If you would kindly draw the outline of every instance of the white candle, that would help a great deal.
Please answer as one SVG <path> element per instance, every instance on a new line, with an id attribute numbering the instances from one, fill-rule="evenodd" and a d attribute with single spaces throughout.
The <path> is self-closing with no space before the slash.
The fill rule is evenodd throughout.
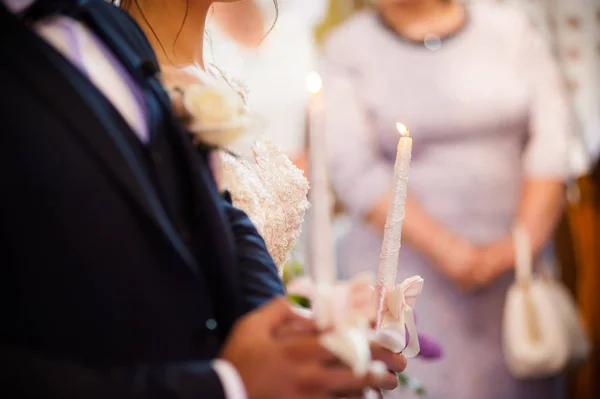
<path id="1" fill-rule="evenodd" d="M 377 278 L 378 298 L 378 321 L 377 325 L 379 326 L 381 321 L 383 304 L 385 293 L 393 290 L 396 284 L 399 251 L 401 246 L 401 238 L 403 222 L 405 217 L 405 205 L 407 196 L 408 182 L 408 176 L 411 157 L 412 145 L 412 140 L 409 136 L 408 130 L 402 123 L 397 123 L 396 128 L 401 135 L 398 145 L 393 177 L 391 194 L 385 228 Z"/>
<path id="2" fill-rule="evenodd" d="M 322 84 L 320 76 L 314 72 L 309 74 L 306 81 L 308 89 L 312 96 L 312 100 L 309 105 L 309 169 L 310 185 L 309 198 L 311 203 L 309 223 L 310 235 L 309 242 L 310 258 L 310 266 L 316 286 L 328 286 L 334 283 L 336 276 L 336 265 L 332 237 L 331 214 L 331 202 L 327 169 L 327 156 L 324 126 L 324 105 L 321 92 Z"/>

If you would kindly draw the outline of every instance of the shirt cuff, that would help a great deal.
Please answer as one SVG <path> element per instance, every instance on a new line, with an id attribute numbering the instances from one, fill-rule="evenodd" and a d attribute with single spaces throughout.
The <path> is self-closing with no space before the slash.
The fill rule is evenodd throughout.
<path id="1" fill-rule="evenodd" d="M 226 399 L 248 399 L 245 386 L 239 374 L 233 365 L 226 361 L 221 359 L 217 359 L 212 362 L 212 366 L 219 378 L 223 387 Z"/>

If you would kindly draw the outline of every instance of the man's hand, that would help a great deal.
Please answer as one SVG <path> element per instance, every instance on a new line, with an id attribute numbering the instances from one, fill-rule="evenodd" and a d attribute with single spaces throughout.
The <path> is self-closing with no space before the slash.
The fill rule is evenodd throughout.
<path id="1" fill-rule="evenodd" d="M 344 394 L 359 395 L 367 385 L 367 379 L 354 376 L 350 369 L 340 364 L 338 360 L 319 343 L 319 336 L 312 321 L 293 312 L 289 303 L 284 299 L 275 299 L 266 305 L 240 319 L 236 324 L 223 349 L 220 358 L 229 362 L 235 367 L 243 381 L 249 398 L 254 399 L 311 399 L 330 398 Z M 294 325 L 299 334 L 276 334 L 285 325 Z"/>
<path id="2" fill-rule="evenodd" d="M 398 379 L 396 374 L 402 372 L 406 368 L 407 364 L 406 358 L 401 354 L 397 354 L 390 351 L 375 343 L 374 342 L 371 346 L 372 359 L 385 363 L 388 372 L 380 377 L 374 376 L 370 376 L 370 386 L 377 389 L 390 390 L 396 389 L 398 385 Z"/>
<path id="3" fill-rule="evenodd" d="M 371 345 L 371 350 L 373 359 L 382 362 L 387 368 L 384 374 L 380 375 L 381 376 L 370 374 L 368 379 L 369 385 L 372 388 L 378 393 L 378 397 L 382 399 L 383 397 L 382 391 L 390 391 L 396 389 L 399 384 L 397 374 L 401 372 L 406 368 L 407 362 L 403 355 L 394 353 L 375 343 Z M 355 396 L 353 397 L 348 397 L 345 399 L 362 399 L 364 396 Z"/>

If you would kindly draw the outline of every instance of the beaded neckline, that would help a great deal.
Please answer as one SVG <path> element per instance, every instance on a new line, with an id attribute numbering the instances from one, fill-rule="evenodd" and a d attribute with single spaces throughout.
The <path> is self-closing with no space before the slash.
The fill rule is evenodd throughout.
<path id="1" fill-rule="evenodd" d="M 402 42 L 420 48 L 431 48 L 428 44 L 428 39 L 433 39 L 439 44 L 443 44 L 461 35 L 467 28 L 470 24 L 471 18 L 468 8 L 465 6 L 463 7 L 464 13 L 464 22 L 455 30 L 442 36 L 434 35 L 429 35 L 421 40 L 414 39 L 406 36 L 400 33 L 387 21 L 386 21 L 381 13 L 377 12 L 377 20 L 386 31 Z"/>

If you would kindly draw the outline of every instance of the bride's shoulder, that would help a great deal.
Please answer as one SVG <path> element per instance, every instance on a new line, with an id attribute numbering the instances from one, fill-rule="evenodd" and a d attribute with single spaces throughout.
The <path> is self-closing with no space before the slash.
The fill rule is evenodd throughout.
<path id="1" fill-rule="evenodd" d="M 303 171 L 296 167 L 287 155 L 273 142 L 263 137 L 258 137 L 251 145 L 250 154 L 245 154 L 236 158 L 228 154 L 223 154 L 227 165 L 231 170 L 243 169 L 246 173 L 250 170 L 258 176 L 273 197 L 273 199 L 278 198 L 284 198 L 278 194 L 285 192 L 287 198 L 296 200 L 306 198 L 308 191 L 309 183 L 305 176 Z M 243 185 L 244 181 L 239 181 L 234 183 Z"/>
<path id="2" fill-rule="evenodd" d="M 276 179 L 285 179 L 291 176 L 298 179 L 297 182 L 308 185 L 306 178 L 304 176 L 304 172 L 297 167 L 280 147 L 272 141 L 262 136 L 255 136 L 246 141 L 246 143 L 242 143 L 241 147 L 246 147 L 246 150 L 242 150 L 241 156 L 237 157 L 238 162 L 249 162 L 255 165 L 259 169 L 262 176 L 265 180 Z M 225 155 L 233 161 L 237 158 L 230 155 Z"/>
<path id="3" fill-rule="evenodd" d="M 271 164 L 276 164 L 279 166 L 292 169 L 295 167 L 288 156 L 273 142 L 268 139 L 263 137 L 259 137 L 255 142 L 253 146 L 253 149 L 257 162 L 267 162 Z"/>
<path id="4" fill-rule="evenodd" d="M 259 138 L 255 141 L 251 148 L 251 154 L 236 157 L 226 153 L 222 154 L 223 168 L 221 177 L 222 187 L 227 189 L 231 192 L 233 204 L 246 212 L 265 240 L 270 253 L 277 265 L 282 266 L 299 235 L 305 212 L 309 205 L 307 197 L 309 185 L 302 171 L 296 167 L 278 146 L 266 139 Z"/>
<path id="5" fill-rule="evenodd" d="M 167 88 L 174 87 L 185 88 L 192 85 L 197 85 L 199 84 L 204 85 L 209 84 L 212 79 L 210 76 L 199 67 L 195 65 L 184 65 L 180 66 L 166 65 L 161 67 L 161 78 L 163 83 Z"/>
<path id="6" fill-rule="evenodd" d="M 254 144 L 253 149 L 258 172 L 265 184 L 270 187 L 271 195 L 280 200 L 284 207 L 294 207 L 298 210 L 304 210 L 307 206 L 307 196 L 309 188 L 309 183 L 304 174 L 277 145 L 267 139 L 259 139 Z"/>
<path id="7" fill-rule="evenodd" d="M 188 64 L 186 65 L 182 65 L 170 66 L 172 65 L 163 66 L 161 70 L 161 75 L 164 82 L 170 85 L 177 85 L 183 87 L 195 84 L 199 84 L 207 86 L 221 85 L 228 83 L 228 79 L 226 77 L 216 66 L 209 64 L 204 69 L 200 66 L 195 64 Z"/>

